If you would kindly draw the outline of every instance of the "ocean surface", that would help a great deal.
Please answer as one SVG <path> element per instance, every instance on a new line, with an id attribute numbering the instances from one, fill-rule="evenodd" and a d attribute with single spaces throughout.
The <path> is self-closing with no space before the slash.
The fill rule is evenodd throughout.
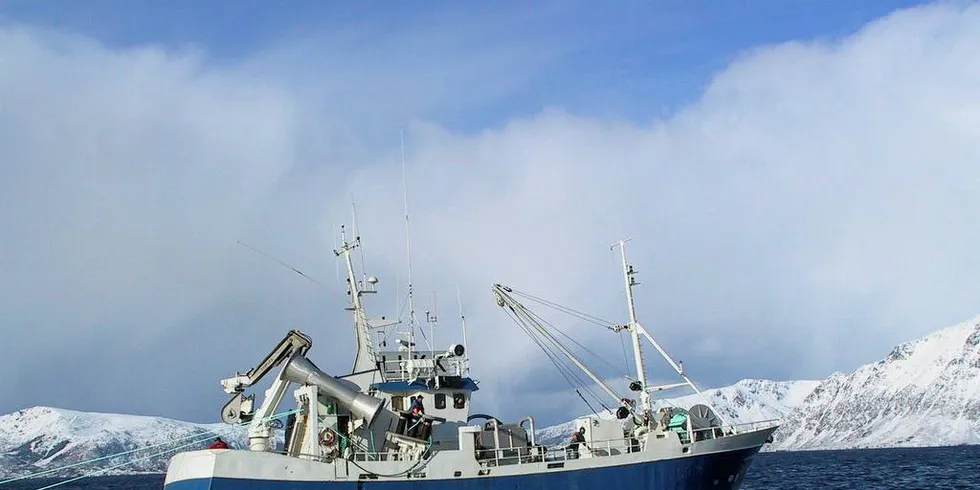
<path id="1" fill-rule="evenodd" d="M 742 490 L 883 489 L 980 489 L 980 446 L 960 446 L 944 448 L 889 449 L 835 451 L 761 453 L 755 459 L 742 486 Z M 163 475 L 146 476 L 93 477 L 55 487 L 62 490 L 154 490 L 162 488 Z M 33 480 L 0 485 L 0 490 L 36 490 L 63 480 Z"/>

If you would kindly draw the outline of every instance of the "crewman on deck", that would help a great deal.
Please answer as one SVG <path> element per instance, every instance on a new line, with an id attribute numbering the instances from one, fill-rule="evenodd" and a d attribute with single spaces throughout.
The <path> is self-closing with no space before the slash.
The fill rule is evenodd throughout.
<path id="1" fill-rule="evenodd" d="M 425 411 L 423 403 L 423 396 L 420 394 L 413 398 L 409 411 L 412 423 L 407 431 L 407 435 L 414 438 L 418 433 L 421 427 L 422 417 Z"/>
<path id="2" fill-rule="evenodd" d="M 208 449 L 228 449 L 228 444 L 219 437 L 215 439 L 213 443 L 209 445 Z"/>
<path id="3" fill-rule="evenodd" d="M 580 444 L 584 446 L 585 444 L 585 440 L 584 436 L 585 432 L 585 428 L 583 427 L 576 432 L 571 436 L 571 441 L 568 446 L 571 451 L 570 459 L 579 459 L 579 452 L 578 448 Z"/>
<path id="4" fill-rule="evenodd" d="M 414 416 L 419 416 L 425 413 L 423 402 L 423 395 L 419 394 L 413 400 L 410 409 L 410 413 Z"/>

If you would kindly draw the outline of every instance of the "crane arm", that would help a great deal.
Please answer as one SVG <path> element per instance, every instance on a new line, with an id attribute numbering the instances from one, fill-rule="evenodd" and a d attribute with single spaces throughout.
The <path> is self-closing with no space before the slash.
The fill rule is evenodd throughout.
<path id="1" fill-rule="evenodd" d="M 303 355 L 311 348 L 312 344 L 310 337 L 298 330 L 291 330 L 279 344 L 257 365 L 244 374 L 238 374 L 234 377 L 221 380 L 221 384 L 226 392 L 231 394 L 240 393 L 246 388 L 251 386 L 258 382 L 270 371 L 296 353 Z"/>

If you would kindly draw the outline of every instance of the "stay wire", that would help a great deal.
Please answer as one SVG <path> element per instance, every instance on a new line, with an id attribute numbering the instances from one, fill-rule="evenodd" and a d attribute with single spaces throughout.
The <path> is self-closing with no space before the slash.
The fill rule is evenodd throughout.
<path id="1" fill-rule="evenodd" d="M 591 350 L 557 327 L 535 313 L 529 311 L 529 314 L 533 316 L 542 326 L 547 326 L 578 346 L 601 362 L 607 365 L 615 371 L 619 369 L 619 368 L 613 365 L 608 361 Z"/>
<path id="2" fill-rule="evenodd" d="M 593 413 L 597 413 L 590 403 L 585 399 L 580 390 L 584 391 L 597 401 L 604 409 L 609 410 L 607 406 L 602 402 L 602 398 L 591 388 L 591 384 L 583 379 L 577 372 L 552 346 L 544 344 L 554 342 L 541 335 L 532 327 L 528 326 L 528 323 L 539 323 L 534 320 L 531 312 L 518 304 L 520 314 L 515 310 L 513 305 L 508 305 L 508 314 L 516 315 L 515 321 L 524 332 L 538 345 L 559 371 L 569 384 L 583 400 Z"/>
<path id="3" fill-rule="evenodd" d="M 541 338 L 535 335 L 531 329 L 526 326 L 524 322 L 514 310 L 508 305 L 509 310 L 507 312 L 508 315 L 512 316 L 515 322 L 536 345 L 543 351 L 546 356 L 553 364 L 572 389 L 577 389 L 576 383 L 571 379 L 572 375 L 555 354 L 549 347 L 545 345 Z"/>
<path id="4" fill-rule="evenodd" d="M 624 336 L 620 333 L 619 337 L 620 337 L 621 344 L 623 356 L 624 366 L 624 372 L 629 373 L 629 358 L 627 353 L 626 344 Z"/>
<path id="5" fill-rule="evenodd" d="M 608 411 L 608 407 L 602 402 L 602 398 L 592 389 L 591 383 L 578 374 L 577 367 L 571 366 L 568 362 L 564 360 L 563 354 L 561 355 L 551 347 L 542 345 L 535 337 L 531 339 L 535 339 L 546 353 L 551 352 L 549 356 L 558 368 L 567 374 L 566 379 L 569 377 L 574 378 L 580 388 L 593 397 L 599 405 Z M 522 321 L 537 324 L 542 327 L 534 318 L 533 313 L 523 306 L 518 304 L 522 315 L 528 318 Z M 549 343 L 554 343 L 555 341 L 542 335 L 540 338 Z M 531 330 L 534 335 L 539 335 L 535 329 L 528 327 L 525 331 Z M 573 389 L 578 390 L 572 381 L 569 381 Z M 595 413 L 595 411 L 588 402 L 586 403 Z"/>
<path id="6" fill-rule="evenodd" d="M 579 311 L 521 291 L 510 290 L 514 294 L 550 307 L 579 318 L 590 323 L 607 328 L 612 328 L 616 322 L 611 322 L 595 316 Z"/>

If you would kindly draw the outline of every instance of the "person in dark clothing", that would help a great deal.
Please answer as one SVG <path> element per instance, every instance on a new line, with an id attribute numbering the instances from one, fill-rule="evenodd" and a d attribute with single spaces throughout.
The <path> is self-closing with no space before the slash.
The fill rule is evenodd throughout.
<path id="1" fill-rule="evenodd" d="M 571 437 L 571 441 L 568 446 L 571 451 L 570 459 L 579 459 L 579 445 L 585 445 L 585 439 L 584 437 L 585 429 L 583 426 L 579 431 L 575 432 Z"/>
<path id="2" fill-rule="evenodd" d="M 228 449 L 228 444 L 219 437 L 215 439 L 215 441 L 210 445 L 209 445 L 208 449 Z"/>
<path id="3" fill-rule="evenodd" d="M 414 416 L 418 416 L 425 413 L 423 402 L 423 396 L 420 394 L 413 399 L 409 412 Z"/>
<path id="4" fill-rule="evenodd" d="M 421 394 L 413 398 L 409 411 L 410 417 L 410 424 L 407 435 L 411 437 L 416 437 L 421 429 L 422 417 L 424 413 L 423 397 Z"/>

